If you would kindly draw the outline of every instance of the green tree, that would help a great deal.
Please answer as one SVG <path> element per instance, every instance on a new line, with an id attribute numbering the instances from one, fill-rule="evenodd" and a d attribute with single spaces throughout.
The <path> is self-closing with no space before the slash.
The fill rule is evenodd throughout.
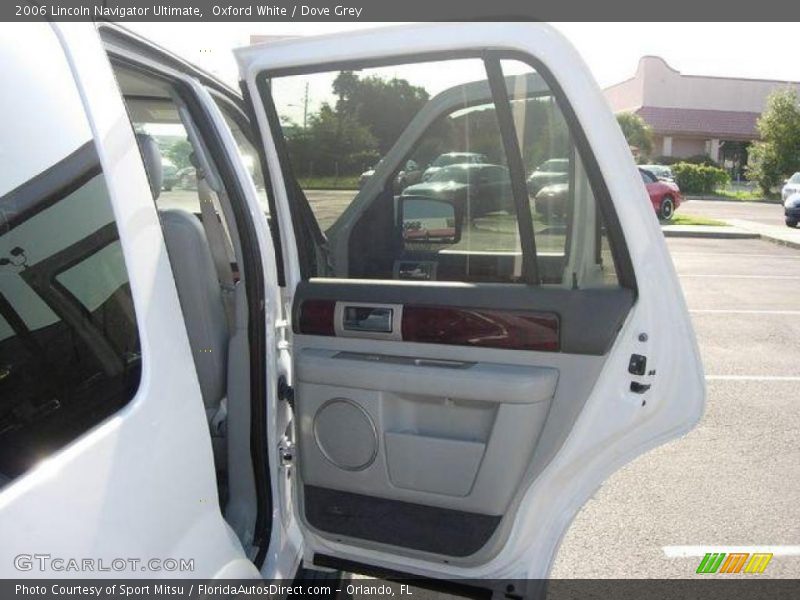
<path id="1" fill-rule="evenodd" d="M 641 156 L 644 157 L 650 156 L 653 149 L 653 137 L 652 130 L 640 116 L 633 113 L 621 113 L 617 115 L 617 120 L 627 141 L 630 146 L 638 148 Z"/>
<path id="2" fill-rule="evenodd" d="M 169 140 L 162 145 L 159 141 L 163 155 L 173 163 L 178 170 L 182 169 L 191 165 L 190 158 L 193 149 L 189 141 L 185 139 Z"/>
<path id="3" fill-rule="evenodd" d="M 758 120 L 757 128 L 762 140 L 753 144 L 750 149 L 747 170 L 748 177 L 758 182 L 762 192 L 766 195 L 784 179 L 800 168 L 800 108 L 797 95 L 793 89 L 787 88 L 774 91 L 768 99 L 766 109 Z"/>
<path id="4" fill-rule="evenodd" d="M 341 71 L 333 83 L 333 92 L 337 96 L 336 113 L 343 118 L 350 118 L 367 128 L 376 140 L 380 154 L 385 154 L 392 146 L 405 128 L 428 100 L 430 96 L 424 88 L 411 85 L 407 80 L 395 78 L 387 79 L 377 76 L 359 77 L 351 71 Z"/>
<path id="5" fill-rule="evenodd" d="M 376 141 L 369 129 L 350 116 L 340 114 L 325 102 L 316 114 L 310 116 L 307 129 L 292 129 L 292 135 L 287 135 L 287 142 L 297 174 L 301 176 L 322 176 L 358 174 L 377 160 Z"/>

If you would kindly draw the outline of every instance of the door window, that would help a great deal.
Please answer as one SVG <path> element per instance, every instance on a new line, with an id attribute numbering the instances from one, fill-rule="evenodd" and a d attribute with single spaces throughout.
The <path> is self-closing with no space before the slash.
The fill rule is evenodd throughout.
<path id="1" fill-rule="evenodd" d="M 602 240 L 595 193 L 561 105 L 545 78 L 525 62 L 490 58 L 467 58 L 300 74 L 266 74 L 263 87 L 268 110 L 280 132 L 278 139 L 293 205 L 304 277 L 401 279 L 553 285 L 591 287 L 617 284 L 614 262 L 596 263 L 602 253 L 584 252 L 584 248 L 614 246 L 610 239 Z"/>

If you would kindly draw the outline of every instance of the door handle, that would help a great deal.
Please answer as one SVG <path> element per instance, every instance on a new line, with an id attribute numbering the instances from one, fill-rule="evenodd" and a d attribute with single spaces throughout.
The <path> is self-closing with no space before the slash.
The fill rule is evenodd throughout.
<path id="1" fill-rule="evenodd" d="M 342 325 L 343 330 L 361 332 L 384 333 L 392 333 L 393 329 L 393 308 L 385 307 L 358 305 L 360 306 L 344 305 Z"/>

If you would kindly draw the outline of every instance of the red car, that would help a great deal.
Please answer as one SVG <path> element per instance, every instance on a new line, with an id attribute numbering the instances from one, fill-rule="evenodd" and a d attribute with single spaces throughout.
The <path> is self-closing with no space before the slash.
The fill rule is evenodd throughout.
<path id="1" fill-rule="evenodd" d="M 679 187 L 673 182 L 659 179 L 650 171 L 640 167 L 639 171 L 648 193 L 653 206 L 659 219 L 670 220 L 683 200 Z M 550 215 L 560 218 L 565 218 L 568 201 L 569 187 L 567 183 L 556 183 L 544 187 L 535 195 L 535 211 L 543 215 Z"/>
<path id="2" fill-rule="evenodd" d="M 663 220 L 670 220 L 674 214 L 675 210 L 680 206 L 682 199 L 679 187 L 674 183 L 669 181 L 659 180 L 652 172 L 642 168 L 638 168 L 650 198 L 652 204 L 659 218 Z"/>

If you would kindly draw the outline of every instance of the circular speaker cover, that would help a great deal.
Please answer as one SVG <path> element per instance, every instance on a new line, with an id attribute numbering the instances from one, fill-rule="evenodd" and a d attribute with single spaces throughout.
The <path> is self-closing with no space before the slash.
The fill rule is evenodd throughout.
<path id="1" fill-rule="evenodd" d="M 343 398 L 336 398 L 328 401 L 319 408 L 314 419 L 314 435 L 317 446 L 326 458 L 337 467 L 352 471 L 365 469 L 374 461 L 378 448 L 377 432 L 373 421 L 363 408 L 350 400 Z"/>

